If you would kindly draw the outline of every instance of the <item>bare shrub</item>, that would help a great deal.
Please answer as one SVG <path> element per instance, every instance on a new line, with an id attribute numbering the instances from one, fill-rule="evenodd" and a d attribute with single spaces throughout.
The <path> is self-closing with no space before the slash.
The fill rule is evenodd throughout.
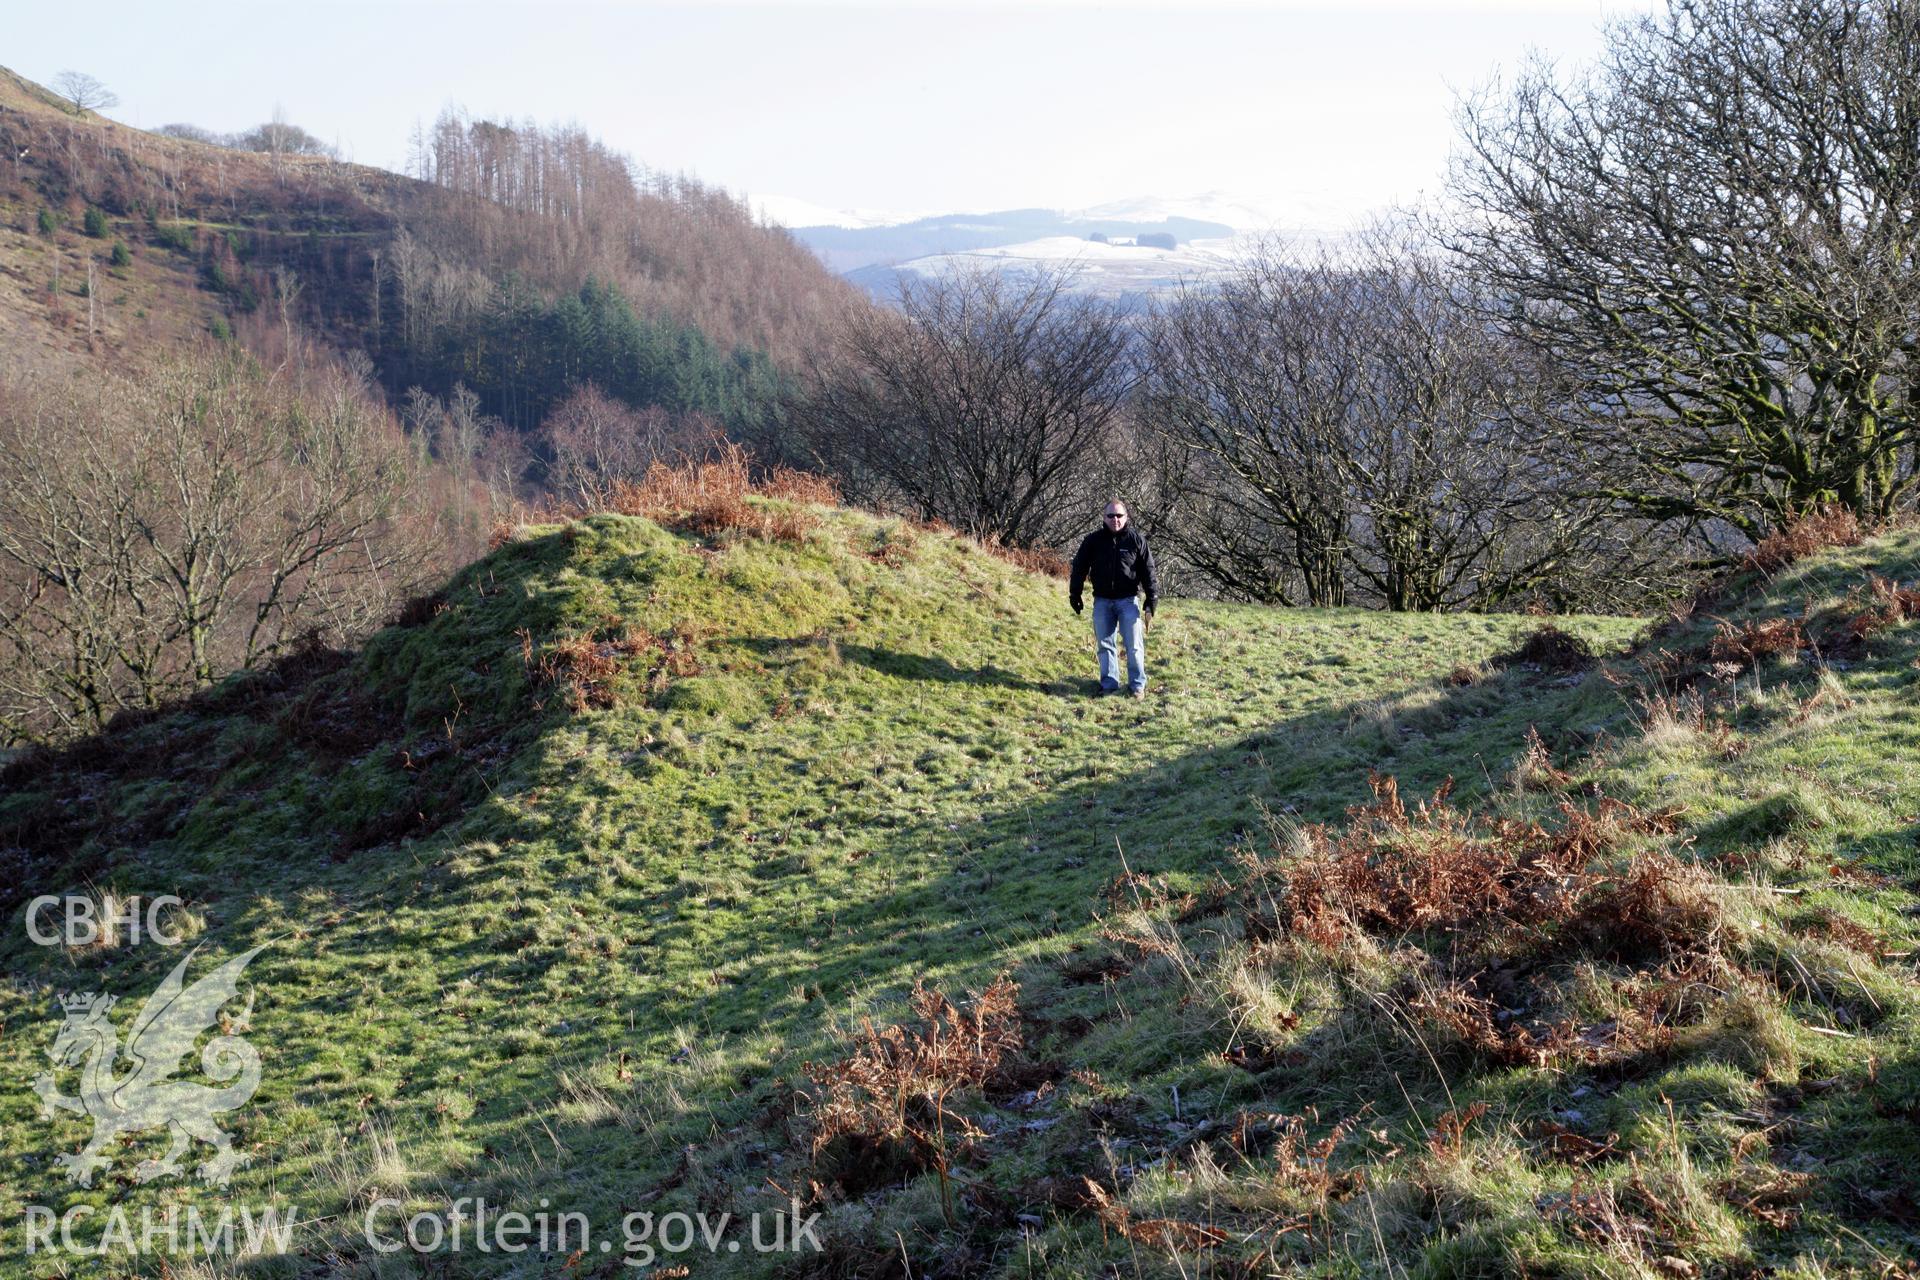
<path id="1" fill-rule="evenodd" d="M 949 1221 L 954 1215 L 948 1172 L 962 1146 L 986 1136 L 978 1124 L 949 1105 L 956 1091 L 985 1088 L 998 1079 L 1022 1044 L 1016 984 L 1003 976 L 963 1007 L 941 993 L 917 985 L 909 1002 L 921 1026 L 863 1024 L 849 1056 L 835 1063 L 806 1063 L 812 1157 L 820 1167 L 836 1146 L 844 1149 L 849 1168 L 933 1170 L 939 1175 Z"/>
<path id="2" fill-rule="evenodd" d="M 1498 655 L 1491 661 L 1497 666 L 1531 665 L 1548 671 L 1573 672 L 1588 670 L 1596 663 L 1596 656 L 1591 646 L 1583 638 L 1565 631 L 1551 623 L 1545 623 L 1529 634 L 1516 648 Z"/>
<path id="3" fill-rule="evenodd" d="M 1864 540 L 1865 534 L 1856 513 L 1850 509 L 1834 505 L 1824 505 L 1790 519 L 1758 541 L 1742 560 L 1742 568 L 1772 574 L 1824 548 L 1857 546 Z"/>
<path id="4" fill-rule="evenodd" d="M 1393 779 L 1374 776 L 1375 801 L 1351 810 L 1351 822 L 1337 834 L 1319 825 L 1306 827 L 1286 857 L 1246 857 L 1247 877 L 1236 889 L 1250 941 L 1292 937 L 1331 951 L 1414 935 L 1431 939 L 1433 951 L 1411 968 L 1397 998 L 1404 1010 L 1451 1042 L 1490 1062 L 1541 1064 L 1562 1056 L 1591 1061 L 1667 1042 L 1669 1024 L 1687 1013 L 1683 1000 L 1718 963 L 1721 912 L 1699 871 L 1663 853 L 1642 853 L 1615 868 L 1617 845 L 1629 835 L 1671 833 L 1677 811 L 1647 811 L 1604 797 L 1592 811 L 1563 800 L 1559 827 L 1466 813 L 1449 804 L 1447 786 L 1409 812 Z M 1604 1036 L 1555 1011 L 1566 1003 L 1550 959 L 1583 957 L 1628 967 L 1646 981 L 1620 983 L 1622 1013 Z"/>
<path id="5" fill-rule="evenodd" d="M 1853 594 L 1859 608 L 1843 622 L 1840 635 L 1842 643 L 1853 646 L 1860 646 L 1869 636 L 1920 616 L 1920 588 L 1902 587 L 1897 582 L 1870 573 L 1864 601 L 1859 600 L 1859 593 Z"/>

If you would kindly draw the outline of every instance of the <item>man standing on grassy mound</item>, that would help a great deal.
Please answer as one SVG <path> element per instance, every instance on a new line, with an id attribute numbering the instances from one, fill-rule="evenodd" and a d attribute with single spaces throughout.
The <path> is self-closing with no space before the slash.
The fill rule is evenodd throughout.
<path id="1" fill-rule="evenodd" d="M 1102 528 L 1086 536 L 1073 558 L 1070 583 L 1070 604 L 1076 614 L 1083 610 L 1083 585 L 1090 575 L 1094 591 L 1093 628 L 1097 643 L 1100 693 L 1118 692 L 1118 643 L 1123 637 L 1128 657 L 1129 693 L 1135 700 L 1145 697 L 1144 637 L 1157 603 L 1157 586 L 1151 554 L 1143 535 L 1131 526 L 1127 506 L 1117 499 L 1106 502 Z M 1144 611 L 1136 604 L 1136 596 L 1144 591 Z"/>

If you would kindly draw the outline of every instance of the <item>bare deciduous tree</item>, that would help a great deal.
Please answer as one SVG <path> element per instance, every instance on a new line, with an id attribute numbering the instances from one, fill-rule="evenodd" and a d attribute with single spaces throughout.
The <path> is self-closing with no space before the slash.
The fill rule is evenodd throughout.
<path id="1" fill-rule="evenodd" d="M 707 453 L 725 438 L 718 425 L 699 415 L 676 416 L 657 406 L 639 410 L 606 395 L 590 383 L 580 387 L 549 414 L 537 435 L 548 453 L 548 489 L 563 498 L 591 505 L 600 502 L 622 481 L 639 481 L 656 461 L 674 464 Z"/>
<path id="2" fill-rule="evenodd" d="M 435 551 L 429 527 L 404 505 L 418 474 L 393 423 L 352 377 L 330 369 L 315 371 L 299 387 L 271 378 L 230 354 L 183 357 L 137 377 L 103 376 L 88 392 L 12 387 L 0 404 L 0 579 L 9 603 L 0 614 L 0 731 L 15 740 L 96 730 L 119 707 L 149 706 L 231 671 L 269 661 L 312 634 L 337 642 L 377 625 L 400 594 L 416 588 Z"/>
<path id="3" fill-rule="evenodd" d="M 1604 503 L 1576 495 L 1579 460 L 1539 449 L 1543 426 L 1560 409 L 1550 382 L 1524 349 L 1494 333 L 1467 304 L 1466 283 L 1419 243 L 1381 230 L 1355 250 L 1296 259 L 1270 243 L 1219 290 L 1190 290 L 1155 317 L 1147 358 L 1146 411 L 1168 440 L 1192 451 L 1183 517 L 1170 528 L 1172 549 L 1223 592 L 1265 602 L 1328 605 L 1365 601 L 1398 610 L 1485 607 L 1602 569 Z"/>
<path id="4" fill-rule="evenodd" d="M 1543 66 L 1526 71 L 1506 95 L 1486 95 L 1463 110 L 1464 153 L 1451 185 L 1469 214 L 1456 236 L 1509 332 L 1577 374 L 1591 389 L 1568 447 L 1602 458 L 1612 500 L 1639 515 L 1732 527 L 1752 538 L 1792 511 L 1833 500 L 1867 517 L 1886 517 L 1913 493 L 1916 418 L 1911 388 L 1920 294 L 1920 223 L 1913 218 L 1913 187 L 1920 178 L 1920 13 L 1904 3 L 1672 0 L 1666 13 L 1618 25 L 1598 70 L 1569 84 Z"/>
<path id="5" fill-rule="evenodd" d="M 1302 270 L 1271 244 L 1218 289 L 1187 288 L 1154 318 L 1147 362 L 1146 401 L 1149 419 L 1172 439 L 1207 456 L 1195 470 L 1196 505 L 1187 556 L 1222 588 L 1267 603 L 1294 603 L 1298 590 L 1309 605 L 1344 604 L 1347 582 L 1344 565 L 1352 526 L 1351 493 L 1343 470 L 1347 422 L 1361 404 L 1364 368 L 1343 336 L 1349 308 L 1336 269 Z"/>
<path id="6" fill-rule="evenodd" d="M 281 325 L 284 344 L 283 364 L 294 359 L 295 349 L 293 316 L 295 303 L 303 289 L 303 285 L 297 273 L 282 265 L 276 265 L 272 270 L 274 296 Z"/>
<path id="7" fill-rule="evenodd" d="M 97 386 L 85 392 L 72 384 L 30 395 L 11 389 L 0 406 L 0 582 L 7 596 L 0 612 L 0 735 L 11 741 L 95 731 L 121 705 L 153 705 L 175 678 L 166 659 L 170 632 L 151 599 L 149 575 L 142 561 L 134 487 L 127 481 L 138 465 L 138 441 L 126 432 L 71 432 L 69 425 L 125 412 L 124 387 Z"/>
<path id="8" fill-rule="evenodd" d="M 816 373 L 791 418 L 811 446 L 817 465 L 835 475 L 852 499 L 948 522 L 972 535 L 1021 546 L 1059 543 L 1084 522 L 1093 504 L 1106 438 L 1117 422 L 1130 389 L 1127 324 L 1108 304 L 1071 292 L 1069 276 L 1053 270 L 1018 276 L 976 268 L 903 286 L 900 315 L 871 310 L 855 314 L 840 335 L 841 363 Z"/>
<path id="9" fill-rule="evenodd" d="M 1476 304 L 1473 284 L 1422 242 L 1383 229 L 1361 247 L 1350 278 L 1352 306 L 1345 337 L 1366 370 L 1365 408 L 1351 419 L 1346 460 L 1360 515 L 1348 562 L 1370 597 L 1395 610 L 1494 606 L 1549 584 L 1586 578 L 1582 588 L 1604 599 L 1601 580 L 1633 572 L 1600 552 L 1612 542 L 1597 535 L 1608 522 L 1607 504 L 1583 492 L 1592 479 L 1585 457 L 1559 449 L 1554 429 L 1566 411 L 1568 392 L 1532 351 L 1489 328 Z"/>
<path id="10" fill-rule="evenodd" d="M 53 80 L 53 88 L 71 103 L 76 112 L 104 110 L 118 105 L 119 99 L 98 79 L 88 74 L 72 70 L 60 72 Z"/>

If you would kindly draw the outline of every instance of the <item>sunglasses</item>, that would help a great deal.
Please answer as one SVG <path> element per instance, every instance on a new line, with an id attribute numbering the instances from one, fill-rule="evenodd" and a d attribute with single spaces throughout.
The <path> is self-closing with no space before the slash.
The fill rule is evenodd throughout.
<path id="1" fill-rule="evenodd" d="M 1126 517 L 1125 513 L 1106 513 L 1105 518 L 1109 520 L 1124 520 Z"/>

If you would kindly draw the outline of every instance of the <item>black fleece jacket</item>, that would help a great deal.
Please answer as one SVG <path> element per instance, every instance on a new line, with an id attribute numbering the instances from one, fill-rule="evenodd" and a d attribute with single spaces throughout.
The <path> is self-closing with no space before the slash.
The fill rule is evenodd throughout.
<path id="1" fill-rule="evenodd" d="M 1083 584 L 1090 575 L 1096 597 L 1112 599 L 1132 599 L 1137 593 L 1145 592 L 1145 611 L 1151 613 L 1157 606 L 1157 582 L 1151 554 L 1144 536 L 1130 525 L 1116 535 L 1103 528 L 1088 535 L 1080 545 L 1073 559 L 1070 584 L 1070 601 L 1077 605 L 1081 600 Z"/>

